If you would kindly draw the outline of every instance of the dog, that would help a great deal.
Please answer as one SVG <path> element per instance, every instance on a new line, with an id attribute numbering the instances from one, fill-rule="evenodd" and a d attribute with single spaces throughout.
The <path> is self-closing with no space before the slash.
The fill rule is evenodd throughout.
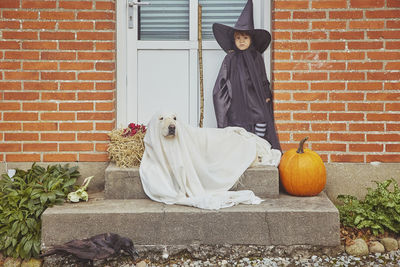
<path id="1" fill-rule="evenodd" d="M 174 138 L 177 133 L 176 120 L 177 118 L 175 114 L 168 114 L 164 115 L 161 115 L 159 116 L 159 120 L 161 132 L 162 135 L 167 138 Z"/>
<path id="2" fill-rule="evenodd" d="M 247 138 L 253 138 L 256 143 L 256 154 L 254 160 L 250 166 L 251 167 L 256 167 L 262 165 L 270 165 L 265 162 L 264 158 L 270 158 L 270 150 L 271 146 L 267 141 L 260 137 L 255 134 L 251 133 L 240 127 L 227 127 L 226 130 L 228 131 L 232 131 L 238 134 Z M 176 114 L 172 113 L 166 113 L 159 116 L 159 120 L 161 135 L 169 139 L 174 138 L 177 134 L 177 129 L 176 124 L 177 118 Z"/>
<path id="3" fill-rule="evenodd" d="M 269 155 L 265 155 L 268 154 L 268 150 L 270 147 L 269 143 L 265 140 L 253 133 L 247 131 L 243 128 L 239 127 L 228 127 L 234 130 L 233 131 L 239 135 L 243 136 L 247 138 L 252 138 L 255 140 L 256 144 L 256 154 L 254 159 L 250 167 L 256 167 L 261 165 L 265 165 L 264 158 Z M 268 147 L 268 149 L 265 148 Z"/>

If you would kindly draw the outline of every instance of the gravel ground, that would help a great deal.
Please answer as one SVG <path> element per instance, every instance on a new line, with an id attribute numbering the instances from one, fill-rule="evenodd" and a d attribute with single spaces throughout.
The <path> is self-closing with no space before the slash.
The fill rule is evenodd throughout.
<path id="1" fill-rule="evenodd" d="M 239 261 L 221 260 L 211 259 L 208 261 L 199 261 L 183 260 L 178 263 L 166 265 L 148 264 L 150 266 L 170 266 L 174 267 L 181 266 L 250 266 L 400 266 L 400 253 L 389 253 L 384 255 L 371 255 L 363 257 L 355 257 L 346 255 L 342 255 L 335 257 L 321 256 L 323 257 L 313 256 L 310 258 L 284 258 L 280 257 L 252 259 L 246 258 L 240 259 Z"/>
<path id="2" fill-rule="evenodd" d="M 175 262 L 160 264 L 162 263 L 153 263 L 149 262 L 146 266 L 167 266 L 171 267 L 186 266 L 239 266 L 243 267 L 248 266 L 305 266 L 377 266 L 400 266 L 400 251 L 395 251 L 383 254 L 373 254 L 366 256 L 358 257 L 350 256 L 344 253 L 335 257 L 319 256 L 314 255 L 306 258 L 298 257 L 291 258 L 285 257 L 254 258 L 244 258 L 237 260 L 231 260 L 212 258 L 206 261 L 185 259 L 181 259 Z M 124 264 L 123 267 L 132 267 L 135 265 Z M 139 267 L 142 264 L 138 264 Z"/>
<path id="3" fill-rule="evenodd" d="M 372 254 L 360 257 L 350 256 L 345 253 L 341 253 L 336 256 L 315 255 L 287 257 L 283 256 L 267 257 L 255 257 L 232 259 L 226 258 L 212 257 L 208 259 L 199 260 L 187 258 L 185 254 L 181 258 L 176 257 L 165 259 L 160 258 L 158 261 L 151 261 L 147 259 L 141 260 L 134 262 L 127 258 L 121 258 L 109 260 L 101 262 L 99 261 L 95 262 L 93 266 L 114 267 L 135 267 L 167 266 L 171 267 L 186 266 L 190 267 L 203 266 L 238 266 L 242 267 L 249 266 L 271 266 L 275 267 L 286 266 L 292 267 L 293 266 L 374 266 L 378 267 L 383 266 L 400 266 L 400 251 L 394 251 L 383 254 Z M 45 266 L 82 267 L 88 267 L 87 263 L 79 263 L 69 257 L 63 257 L 61 262 L 59 257 L 58 264 L 48 262 Z"/>

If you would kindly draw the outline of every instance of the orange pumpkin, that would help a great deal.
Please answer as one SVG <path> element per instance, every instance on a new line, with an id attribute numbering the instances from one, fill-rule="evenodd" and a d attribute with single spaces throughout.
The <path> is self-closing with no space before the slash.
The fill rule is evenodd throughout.
<path id="1" fill-rule="evenodd" d="M 303 146 L 308 137 L 301 140 L 298 149 L 291 149 L 284 153 L 281 159 L 279 167 L 280 179 L 285 189 L 289 194 L 297 196 L 314 196 L 320 193 L 324 189 L 326 182 L 326 170 L 323 161 L 317 153 L 309 149 L 303 149 Z"/>

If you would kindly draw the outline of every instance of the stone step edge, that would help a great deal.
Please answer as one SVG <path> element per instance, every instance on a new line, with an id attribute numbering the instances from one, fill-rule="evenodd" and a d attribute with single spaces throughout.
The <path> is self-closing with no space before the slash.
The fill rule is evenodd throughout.
<path id="1" fill-rule="evenodd" d="M 339 233 L 339 216 L 337 210 L 324 193 L 318 196 L 310 198 L 299 198 L 282 195 L 277 199 L 269 199 L 259 205 L 240 205 L 216 211 L 203 210 L 191 207 L 172 205 L 167 205 L 149 200 L 106 200 L 52 207 L 46 210 L 42 216 L 42 243 L 44 247 L 67 242 L 72 239 L 80 239 L 106 232 L 113 232 L 132 238 L 137 245 L 169 245 L 173 246 L 198 244 L 215 245 L 232 244 L 255 245 L 313 245 L 336 246 L 340 244 Z M 60 232 L 60 228 L 74 230 Z"/>
<path id="2" fill-rule="evenodd" d="M 142 187 L 138 167 L 132 168 L 120 168 L 111 162 L 105 171 L 105 188 L 104 190 L 106 199 L 148 199 Z M 268 166 L 260 166 L 258 167 L 253 167 L 246 170 L 237 183 L 231 190 L 251 190 L 258 196 L 262 198 L 275 198 L 279 196 L 279 172 L 276 167 Z"/>

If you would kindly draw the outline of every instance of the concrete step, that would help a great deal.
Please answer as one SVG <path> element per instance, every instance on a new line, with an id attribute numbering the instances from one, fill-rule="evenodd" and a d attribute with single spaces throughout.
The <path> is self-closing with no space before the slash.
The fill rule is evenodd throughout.
<path id="1" fill-rule="evenodd" d="M 339 237 L 339 218 L 338 211 L 325 194 L 324 192 L 315 197 L 300 198 L 282 194 L 276 199 L 267 199 L 259 205 L 240 205 L 216 211 L 204 210 L 190 207 L 175 205 L 166 205 L 146 199 L 112 200 L 92 199 L 85 203 L 69 204 L 49 208 L 42 214 L 42 244 L 44 249 L 56 244 L 61 244 L 70 240 L 86 238 L 100 233 L 113 232 L 131 238 L 136 245 L 149 246 L 159 245 L 172 246 L 189 246 L 195 244 L 212 245 L 235 244 L 248 245 L 288 245 L 338 246 L 340 242 Z"/>
<path id="2" fill-rule="evenodd" d="M 139 174 L 139 168 L 119 168 L 114 163 L 110 163 L 105 172 L 105 199 L 148 199 L 143 190 Z M 246 189 L 251 190 L 258 196 L 262 198 L 276 198 L 279 194 L 279 173 L 277 167 L 265 166 L 260 166 L 258 167 L 249 168 L 242 176 L 237 184 L 232 190 L 244 190 Z"/>

